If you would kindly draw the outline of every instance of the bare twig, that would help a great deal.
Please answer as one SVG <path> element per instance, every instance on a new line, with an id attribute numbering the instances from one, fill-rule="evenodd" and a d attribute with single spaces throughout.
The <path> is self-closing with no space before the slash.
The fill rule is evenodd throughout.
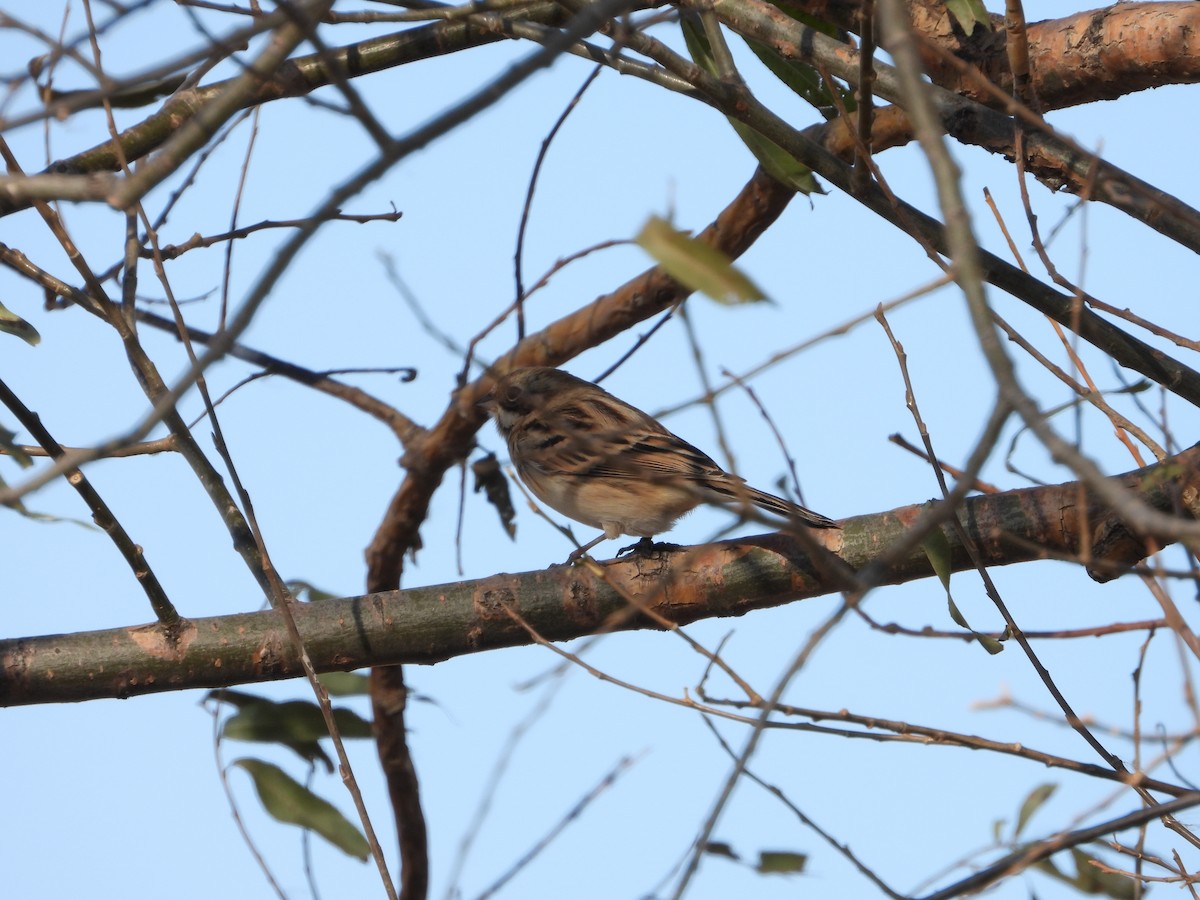
<path id="1" fill-rule="evenodd" d="M 158 251 L 164 260 L 175 259 L 192 250 L 209 247 L 219 243 L 236 241 L 258 232 L 273 229 L 300 227 L 307 220 L 265 220 L 253 225 L 244 226 L 216 235 L 203 236 L 196 234 L 182 244 L 166 244 Z M 396 222 L 401 218 L 402 213 L 393 209 L 393 212 L 362 215 L 347 214 L 338 212 L 329 217 L 326 221 L 341 221 L 357 223 L 363 223 L 379 221 Z M 152 250 L 142 248 L 140 255 L 149 259 L 152 255 Z"/>
<path id="2" fill-rule="evenodd" d="M 1045 859 L 1062 850 L 1088 843 L 1113 833 L 1140 826 L 1157 818 L 1171 817 L 1175 813 L 1200 805 L 1200 793 L 1192 792 L 1163 803 L 1156 803 L 1114 819 L 1086 828 L 1052 837 L 1021 848 L 959 882 L 926 896 L 921 900 L 945 900 L 972 894 L 1010 875 L 1024 870 L 1038 861 Z"/>
<path id="3" fill-rule="evenodd" d="M 514 253 L 515 303 L 517 340 L 522 340 L 525 336 L 524 300 L 526 296 L 522 271 L 524 256 L 524 245 L 530 211 L 540 172 L 551 144 L 568 117 L 575 109 L 585 93 L 602 71 L 602 67 L 598 65 L 592 71 L 569 101 L 542 142 L 529 179 L 518 228 L 516 247 Z"/>
<path id="4" fill-rule="evenodd" d="M 510 868 L 479 894 L 479 900 L 491 897 L 528 865 L 605 791 L 611 787 L 621 775 L 637 761 L 636 757 L 625 756 L 621 759 L 597 784 L 574 805 L 553 828 L 532 847 L 516 860 Z"/>
<path id="5" fill-rule="evenodd" d="M 78 468 L 66 470 L 64 476 L 92 512 L 93 520 L 111 539 L 145 593 L 170 643 L 177 641 L 182 620 L 162 585 L 146 560 L 141 546 L 135 543 L 84 474 Z M 4 382 L 0 379 L 0 401 L 10 410 L 50 457 L 57 459 L 65 452 L 38 418 Z"/>
<path id="6" fill-rule="evenodd" d="M 97 458 L 125 458 L 143 455 L 150 455 L 165 452 L 177 452 L 176 441 L 173 434 L 161 439 L 125 446 L 113 448 Z M 54 454 L 40 446 L 24 445 L 19 445 L 18 449 L 25 454 L 32 457 L 49 457 L 53 458 Z M 61 452 L 80 452 L 80 448 L 72 448 L 60 447 Z M 5 448 L 0 448 L 0 454 L 6 454 Z"/>
<path id="7" fill-rule="evenodd" d="M 927 450 L 920 448 L 906 440 L 900 433 L 893 433 L 887 440 L 927 462 L 933 462 L 937 467 L 957 480 L 961 480 L 964 474 L 963 470 L 941 460 L 930 457 Z M 971 486 L 982 493 L 1000 493 L 1001 489 L 989 483 L 976 478 Z"/>
<path id="8" fill-rule="evenodd" d="M 769 783 L 747 768 L 744 772 L 745 776 L 776 798 L 797 817 L 800 821 L 851 863 L 862 874 L 886 895 L 894 900 L 904 900 L 904 896 L 895 891 L 887 884 L 850 849 L 849 845 L 838 841 L 808 816 L 776 785 Z M 736 760 L 736 754 L 709 720 L 708 716 L 702 716 L 702 720 L 722 748 L 731 758 Z"/>

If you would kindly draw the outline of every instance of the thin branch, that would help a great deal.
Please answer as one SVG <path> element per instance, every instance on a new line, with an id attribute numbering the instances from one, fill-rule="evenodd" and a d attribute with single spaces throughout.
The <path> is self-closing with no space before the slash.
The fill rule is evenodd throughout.
<path id="1" fill-rule="evenodd" d="M 880 303 L 875 307 L 821 333 L 770 355 L 767 359 L 745 371 L 729 376 L 724 384 L 714 389 L 711 395 L 702 394 L 669 407 L 662 408 L 654 413 L 655 418 L 662 418 L 699 404 L 707 403 L 729 390 L 747 382 L 765 371 L 798 354 L 832 338 L 846 335 L 859 326 L 875 319 L 879 310 L 889 312 L 952 282 L 950 275 L 943 275 L 935 280 L 903 294 L 896 299 Z"/>
<path id="2" fill-rule="evenodd" d="M 1160 804 L 1154 804 L 1119 817 L 1090 827 L 1052 837 L 1020 849 L 955 884 L 926 896 L 921 900 L 948 900 L 974 893 L 1012 874 L 1025 870 L 1035 863 L 1048 858 L 1057 852 L 1094 841 L 1113 833 L 1140 826 L 1155 819 L 1169 817 L 1178 812 L 1200 805 L 1200 792 L 1192 792 Z"/>
<path id="3" fill-rule="evenodd" d="M 1167 452 L 1143 429 L 1115 410 L 1107 401 L 1100 390 L 1093 385 L 1089 388 L 1082 385 L 1041 353 L 1014 328 L 997 314 L 993 314 L 993 320 L 1004 332 L 1010 340 L 1020 346 L 1024 351 L 1063 383 L 1106 416 L 1118 433 L 1127 432 L 1135 437 L 1160 460 L 1166 458 Z M 1136 461 L 1140 462 L 1139 454 L 1134 454 Z"/>
<path id="4" fill-rule="evenodd" d="M 164 452 L 178 452 L 177 443 L 173 434 L 161 439 L 115 448 L 96 458 L 125 458 L 143 455 L 151 455 Z M 54 457 L 53 453 L 40 446 L 24 445 L 18 445 L 18 449 L 26 455 L 33 457 Z M 79 452 L 82 448 L 69 448 L 60 446 L 59 451 L 64 452 Z M 0 448 L 0 454 L 8 454 L 4 448 Z"/>
<path id="5" fill-rule="evenodd" d="M 214 760 L 220 782 L 228 804 L 231 816 L 248 850 L 279 900 L 288 900 L 288 896 L 276 880 L 266 860 L 258 848 L 243 819 L 229 779 L 229 766 L 225 764 L 222 753 L 222 740 L 219 703 L 211 703 L 211 711 L 213 726 L 212 736 Z"/>
<path id="6" fill-rule="evenodd" d="M 887 438 L 892 443 L 911 453 L 924 461 L 936 464 L 938 468 L 957 480 L 962 480 L 965 474 L 963 470 L 941 460 L 929 456 L 928 451 L 911 443 L 898 433 L 894 433 Z M 976 478 L 972 484 L 972 488 L 982 493 L 987 493 L 991 494 L 1000 493 L 1000 488 Z"/>
<path id="7" fill-rule="evenodd" d="M 784 692 L 808 661 L 819 645 L 852 608 L 854 598 L 846 598 L 838 608 L 813 630 L 790 664 L 784 671 L 761 707 L 742 749 L 735 757 L 733 765 L 693 843 L 688 861 L 672 895 L 675 900 L 682 898 L 697 870 L 703 853 L 720 818 L 769 724 L 770 716 L 780 705 Z"/>
<path id="8" fill-rule="evenodd" d="M 402 381 L 410 382 L 416 378 L 416 370 L 411 367 L 402 367 L 378 369 L 341 369 L 322 372 L 315 371 L 239 343 L 229 346 L 228 355 L 264 369 L 260 375 L 280 375 L 341 400 L 388 426 L 403 444 L 420 430 L 419 426 L 394 408 L 359 388 L 335 380 L 331 375 L 364 371 L 374 371 L 400 374 Z M 137 321 L 172 334 L 177 334 L 175 323 L 171 320 L 140 308 L 136 313 Z M 185 332 L 189 340 L 208 345 L 216 339 L 217 334 L 186 325 Z"/>
<path id="9" fill-rule="evenodd" d="M 197 106 L 195 113 L 177 127 L 156 154 L 115 186 L 105 199 L 116 209 L 124 209 L 136 202 L 172 173 L 216 134 L 222 125 L 250 102 L 305 37 L 308 26 L 289 21 L 278 27 L 262 53 L 244 67 L 243 73 L 235 77 L 225 88 Z M 287 3 L 288 18 L 296 13 L 306 19 L 319 18 L 332 4 L 332 0 L 313 0 L 301 7 Z"/>
<path id="10" fill-rule="evenodd" d="M 526 295 L 522 270 L 524 255 L 524 246 L 530 211 L 539 176 L 551 144 L 566 120 L 575 109 L 585 93 L 603 70 L 598 65 L 592 71 L 565 106 L 541 144 L 529 180 L 519 222 L 516 246 L 514 252 L 515 305 L 518 342 L 525 337 L 524 300 Z"/>
<path id="11" fill-rule="evenodd" d="M 207 248 L 219 243 L 238 240 L 261 231 L 272 229 L 301 227 L 307 220 L 265 220 L 253 225 L 243 226 L 224 233 L 208 236 L 196 234 L 182 244 L 166 244 L 159 250 L 162 260 L 174 259 L 194 249 Z M 402 217 L 402 213 L 393 209 L 393 212 L 361 215 L 349 214 L 338 212 L 329 217 L 326 221 L 341 221 L 357 223 L 363 223 L 379 221 L 396 222 Z M 150 249 L 142 249 L 139 254 L 146 259 L 154 255 Z"/>
<path id="12" fill-rule="evenodd" d="M 456 339 L 436 325 L 425 309 L 420 300 L 400 274 L 395 257 L 390 253 L 380 250 L 376 254 L 383 267 L 386 277 L 427 335 L 433 338 L 455 356 L 460 358 L 466 352 Z"/>
<path id="13" fill-rule="evenodd" d="M 560 677 L 549 685 L 538 701 L 525 716 L 513 725 L 502 747 L 498 750 L 487 780 L 479 793 L 475 810 L 461 837 L 455 857 L 448 876 L 444 900 L 456 900 L 464 895 L 459 883 L 463 869 L 486 820 L 507 771 L 516 754 L 519 745 L 531 729 L 548 711 L 552 702 L 567 682 L 560 671 Z"/>
<path id="14" fill-rule="evenodd" d="M 1058 640 L 1082 638 L 1092 638 L 1145 630 L 1153 631 L 1166 625 L 1166 619 L 1154 619 L 1129 622 L 1118 622 L 1095 626 L 1045 631 L 1023 631 L 1029 640 Z M 873 629 L 885 634 L 905 636 L 927 639 L 947 639 L 959 642 L 969 642 L 975 640 L 974 634 L 961 631 L 942 631 L 925 626 L 918 629 L 904 626 L 897 623 L 880 623 L 861 609 L 858 614 Z M 1009 636 L 1005 631 L 979 632 L 998 641 L 1006 640 Z"/>
<path id="15" fill-rule="evenodd" d="M 341 47 L 324 55 L 320 53 L 288 59 L 266 80 L 262 81 L 257 92 L 245 98 L 245 106 L 305 95 L 334 82 L 326 63 L 336 64 L 349 78 L 370 74 L 403 64 L 503 40 L 505 36 L 473 20 L 438 23 Z M 201 105 L 226 90 L 232 82 L 224 80 L 175 97 L 156 113 L 121 133 L 119 141 L 123 157 L 131 162 L 158 150 L 174 132 L 179 120 L 188 120 Z M 95 199 L 95 187 L 70 188 L 71 181 L 49 182 L 49 178 L 81 179 L 90 175 L 107 184 L 100 173 L 115 172 L 120 165 L 110 140 L 57 162 L 44 175 L 28 176 L 31 189 L 46 186 L 40 193 L 50 193 L 49 184 L 62 185 L 64 190 Z M 250 38 L 286 22 L 287 14 L 280 9 L 219 39 L 224 47 L 245 44 Z M 81 97 L 69 104 L 56 104 L 32 116 L 16 117 L 5 122 L 9 129 L 69 113 L 78 105 L 95 105 L 105 92 L 98 90 L 92 98 Z M 163 67 L 129 79 L 130 83 L 167 74 L 209 58 L 212 49 L 207 45 L 201 52 L 179 58 Z M 524 16 L 534 22 L 560 22 L 564 16 L 556 4 L 533 2 L 525 9 Z M 0 178 L 0 217 L 31 205 L 23 196 L 7 197 L 4 178 Z"/>
<path id="16" fill-rule="evenodd" d="M 532 847 L 516 860 L 510 868 L 479 894 L 479 900 L 491 897 L 499 891 L 514 877 L 527 866 L 604 792 L 612 786 L 620 776 L 632 766 L 637 760 L 633 757 L 626 756 L 621 759 L 596 785 L 575 804 L 551 830 Z"/>
<path id="17" fill-rule="evenodd" d="M 1029 43 L 1025 15 L 1021 0 L 1005 0 L 1005 29 L 1006 35 L 1005 48 L 1013 81 L 1012 88 L 1013 96 L 1035 113 L 1041 114 L 1040 104 L 1037 97 L 1029 60 Z"/>
<path id="18" fill-rule="evenodd" d="M 874 115 L 874 105 L 873 86 L 876 79 L 874 62 L 875 42 L 874 0 L 865 0 L 862 6 L 862 23 L 860 29 L 861 41 L 859 49 L 859 69 L 856 87 L 856 111 L 857 139 L 853 164 L 854 174 L 851 184 L 853 192 L 859 190 L 871 176 L 872 130 Z M 835 86 L 831 86 L 831 96 L 840 100 L 840 95 Z"/>
<path id="19" fill-rule="evenodd" d="M 142 547 L 135 543 L 84 474 L 78 468 L 66 470 L 64 477 L 92 512 L 93 520 L 111 539 L 145 593 L 169 643 L 177 639 L 183 625 L 183 621 L 146 559 Z M 0 379 L 0 401 L 10 410 L 50 457 L 57 459 L 65 452 L 42 423 L 39 416 L 33 412 L 12 392 L 4 381 Z"/>
<path id="20" fill-rule="evenodd" d="M 849 845 L 840 842 L 818 825 L 793 802 L 788 798 L 781 788 L 764 780 L 747 768 L 744 773 L 747 777 L 777 799 L 787 808 L 804 824 L 841 855 L 880 890 L 894 900 L 904 900 L 904 896 L 895 891 L 888 885 L 850 849 Z M 709 720 L 708 716 L 702 716 L 701 720 L 709 729 L 721 747 L 731 759 L 736 759 L 736 754 Z"/>

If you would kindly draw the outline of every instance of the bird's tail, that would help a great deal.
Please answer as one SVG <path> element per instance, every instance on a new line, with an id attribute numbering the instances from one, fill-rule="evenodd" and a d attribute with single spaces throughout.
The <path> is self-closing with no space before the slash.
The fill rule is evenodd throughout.
<path id="1" fill-rule="evenodd" d="M 811 527 L 820 528 L 840 528 L 836 522 L 825 516 L 781 498 L 754 488 L 748 488 L 749 499 L 756 505 L 765 510 L 779 514 L 790 520 L 796 519 Z"/>
<path id="2" fill-rule="evenodd" d="M 748 501 L 766 511 L 774 513 L 790 520 L 797 520 L 810 527 L 819 528 L 841 528 L 836 522 L 825 516 L 781 498 L 754 488 L 738 479 L 738 482 L 720 486 L 710 485 L 728 499 L 724 502 L 735 506 L 739 502 Z"/>

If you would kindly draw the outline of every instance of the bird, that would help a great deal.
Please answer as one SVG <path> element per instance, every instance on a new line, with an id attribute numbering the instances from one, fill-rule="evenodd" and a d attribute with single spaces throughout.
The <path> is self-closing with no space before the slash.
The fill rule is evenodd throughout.
<path id="1" fill-rule="evenodd" d="M 654 548 L 651 538 L 670 529 L 679 518 L 703 503 L 736 508 L 749 504 L 812 528 L 840 528 L 834 520 L 747 484 L 742 478 L 724 471 L 713 459 L 666 428 L 656 419 L 590 382 L 555 367 L 519 367 L 501 376 L 479 404 L 493 416 L 520 479 L 538 499 L 561 514 L 604 532 L 572 553 L 570 560 L 577 559 L 601 541 L 625 534 L 642 538 L 621 552 Z"/>

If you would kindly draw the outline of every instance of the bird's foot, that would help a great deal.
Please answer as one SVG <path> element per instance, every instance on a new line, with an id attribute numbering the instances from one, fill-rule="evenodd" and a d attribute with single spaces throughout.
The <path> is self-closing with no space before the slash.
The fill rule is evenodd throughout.
<path id="1" fill-rule="evenodd" d="M 650 537 L 643 537 L 634 544 L 621 548 L 617 553 L 618 558 L 630 553 L 643 556 L 673 552 L 682 549 L 680 545 L 668 542 L 656 542 Z"/>

